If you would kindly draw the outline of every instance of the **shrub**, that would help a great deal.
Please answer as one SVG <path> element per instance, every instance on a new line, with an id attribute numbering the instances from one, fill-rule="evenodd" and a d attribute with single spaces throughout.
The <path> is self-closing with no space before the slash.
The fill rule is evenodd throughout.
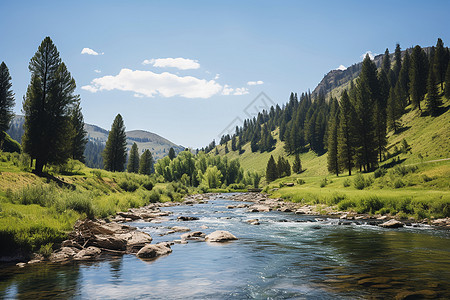
<path id="1" fill-rule="evenodd" d="M 119 182 L 118 184 L 121 189 L 127 192 L 132 192 L 136 191 L 139 187 L 138 184 L 133 181 L 125 179 L 124 179 L 120 181 Z"/>
<path id="2" fill-rule="evenodd" d="M 54 186 L 39 185 L 35 186 L 29 185 L 21 189 L 11 195 L 11 202 L 25 205 L 36 204 L 41 205 L 39 206 L 47 207 L 51 206 L 54 202 L 57 196 L 55 190 Z"/>
<path id="3" fill-rule="evenodd" d="M 343 181 L 343 186 L 345 187 L 349 187 L 351 184 L 350 180 L 347 178 Z"/>
<path id="4" fill-rule="evenodd" d="M 298 180 L 297 178 L 297 182 L 300 186 L 301 185 L 305 184 L 305 181 L 303 179 L 299 178 Z"/>
<path id="5" fill-rule="evenodd" d="M 83 213 L 85 213 L 87 217 L 92 219 L 95 215 L 94 210 L 92 203 L 92 199 L 86 194 L 76 193 L 71 192 L 73 193 L 67 193 L 65 196 L 66 209 L 71 209 L 82 214 Z"/>
<path id="6" fill-rule="evenodd" d="M 100 180 L 102 180 L 102 172 L 99 170 L 92 170 L 91 172 L 94 176 L 96 178 Z"/>
<path id="7" fill-rule="evenodd" d="M 149 202 L 152 203 L 156 203 L 160 201 L 160 196 L 161 198 L 160 192 L 159 194 L 158 190 L 154 190 L 150 193 L 149 198 Z"/>
<path id="8" fill-rule="evenodd" d="M 357 189 L 361 190 L 365 188 L 366 186 L 366 182 L 363 175 L 359 173 L 355 176 L 355 177 L 353 181 L 354 187 Z"/>
<path id="9" fill-rule="evenodd" d="M 245 189 L 245 185 L 242 183 L 233 183 L 235 184 L 231 184 L 230 183 L 229 188 L 235 190 Z"/>
<path id="10" fill-rule="evenodd" d="M 146 180 L 142 183 L 142 187 L 147 190 L 150 191 L 152 190 L 154 186 L 153 182 L 149 179 L 147 180 Z"/>
<path id="11" fill-rule="evenodd" d="M 39 254 L 40 254 L 45 258 L 43 259 L 48 259 L 52 253 L 53 251 L 52 246 L 53 248 L 53 243 L 48 243 L 46 244 L 41 246 L 39 250 Z"/>
<path id="12" fill-rule="evenodd" d="M 321 182 L 320 181 L 320 186 L 321 188 L 325 187 L 328 183 L 328 182 L 327 178 L 323 178 Z"/>
<path id="13" fill-rule="evenodd" d="M 425 174 L 423 174 L 422 177 L 423 182 L 428 182 L 433 180 L 434 179 L 430 177 Z"/>
<path id="14" fill-rule="evenodd" d="M 374 173 L 374 178 L 384 177 L 383 176 L 388 172 L 383 168 L 379 168 L 375 170 Z"/>
<path id="15" fill-rule="evenodd" d="M 383 208 L 383 203 L 376 197 L 371 197 L 367 198 L 364 198 L 359 201 L 358 209 L 358 213 L 374 213 L 379 210 Z"/>
<path id="16" fill-rule="evenodd" d="M 398 175 L 403 176 L 409 173 L 413 173 L 417 171 L 418 167 L 413 165 L 414 166 L 406 166 L 398 165 L 400 166 L 396 166 L 393 170 L 393 173 Z"/>
<path id="17" fill-rule="evenodd" d="M 348 210 L 350 208 L 356 207 L 356 205 L 355 201 L 349 199 L 345 199 L 338 203 L 338 209 L 341 210 Z"/>
<path id="18" fill-rule="evenodd" d="M 331 197 L 332 198 L 327 199 L 327 204 L 330 205 L 335 205 L 339 203 L 345 199 L 347 197 L 343 194 L 334 193 Z"/>
<path id="19" fill-rule="evenodd" d="M 395 180 L 394 184 L 394 188 L 401 188 L 405 186 L 405 183 L 400 179 L 396 179 L 398 180 Z"/>

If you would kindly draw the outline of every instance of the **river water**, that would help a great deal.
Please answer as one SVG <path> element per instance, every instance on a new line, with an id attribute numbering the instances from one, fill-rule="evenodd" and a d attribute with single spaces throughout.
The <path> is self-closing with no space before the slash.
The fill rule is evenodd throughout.
<path id="1" fill-rule="evenodd" d="M 408 296 L 450 299 L 450 232 L 427 227 L 394 229 L 385 229 L 368 225 L 337 225 L 335 220 L 279 212 L 259 213 L 250 213 L 243 209 L 227 209 L 226 205 L 237 204 L 226 195 L 212 199 L 208 204 L 170 207 L 165 209 L 174 213 L 160 224 L 144 222 L 129 223 L 152 235 L 153 242 L 178 240 L 181 233 L 158 236 L 168 231 L 171 226 L 184 226 L 207 233 L 217 230 L 228 230 L 240 239 L 224 244 L 191 241 L 187 244 L 172 245 L 173 253 L 152 261 L 143 261 L 132 255 L 108 258 L 93 262 L 61 264 L 40 264 L 23 268 L 11 267 L 0 269 L 0 298 L 38 299 L 43 298 L 106 299 L 366 299 L 401 299 Z M 180 222 L 175 220 L 179 215 L 200 217 L 198 221 Z M 246 220 L 258 218 L 261 225 L 249 225 Z M 206 225 L 209 229 L 202 229 L 201 225 Z"/>

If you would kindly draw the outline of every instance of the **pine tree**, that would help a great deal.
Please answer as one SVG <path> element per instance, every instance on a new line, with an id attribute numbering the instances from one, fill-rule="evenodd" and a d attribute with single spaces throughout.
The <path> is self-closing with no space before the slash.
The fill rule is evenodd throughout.
<path id="1" fill-rule="evenodd" d="M 403 61 L 397 82 L 397 94 L 399 98 L 401 101 L 403 109 L 408 105 L 410 101 L 409 87 L 409 83 L 410 77 L 409 79 L 410 66 L 411 62 L 410 61 L 410 57 L 407 50 L 405 53 Z"/>
<path id="2" fill-rule="evenodd" d="M 445 82 L 445 96 L 448 98 L 446 99 L 450 99 L 450 63 L 449 61 L 446 73 Z"/>
<path id="3" fill-rule="evenodd" d="M 439 106 L 442 104 L 436 84 L 435 73 L 433 72 L 429 72 L 429 75 L 427 87 L 428 91 L 427 98 L 427 109 L 429 113 L 433 116 L 437 115 L 439 111 Z"/>
<path id="4" fill-rule="evenodd" d="M 331 117 L 329 124 L 328 135 L 328 143 L 327 147 L 328 151 L 327 162 L 327 168 L 330 173 L 335 173 L 338 177 L 340 170 L 338 160 L 338 139 L 337 139 L 339 119 L 338 118 L 338 112 L 332 112 L 335 113 Z"/>
<path id="5" fill-rule="evenodd" d="M 409 76 L 410 78 L 410 84 L 409 84 L 412 103 L 414 108 L 421 110 L 420 103 L 423 99 L 426 93 L 427 85 L 428 69 L 427 62 L 427 58 L 425 53 L 421 47 L 417 45 L 414 48 L 411 57 L 411 64 Z"/>
<path id="6" fill-rule="evenodd" d="M 25 114 L 25 122 L 24 126 L 25 132 L 22 140 L 24 151 L 30 155 L 32 159 L 36 159 L 35 170 L 36 174 L 41 174 L 44 166 L 49 163 L 54 164 L 60 164 L 66 162 L 72 155 L 72 141 L 75 134 L 70 122 L 71 118 L 70 114 L 79 97 L 73 94 L 76 88 L 75 81 L 60 58 L 58 50 L 49 37 L 46 37 L 42 42 L 37 51 L 30 61 L 29 66 L 29 70 L 31 73 L 31 80 L 23 104 L 23 110 Z"/>
<path id="7" fill-rule="evenodd" d="M 358 82 L 357 98 L 355 107 L 358 125 L 357 124 L 358 132 L 358 150 L 360 157 L 359 162 L 366 172 L 370 170 L 375 166 L 377 160 L 376 118 L 376 113 L 375 108 L 377 104 L 379 95 L 379 83 L 377 77 L 377 71 L 375 65 L 367 54 L 363 61 L 361 73 Z"/>
<path id="8" fill-rule="evenodd" d="M 229 153 L 229 151 L 227 143 L 225 145 L 225 154 Z"/>
<path id="9" fill-rule="evenodd" d="M 447 66 L 446 63 L 447 62 L 446 53 L 443 41 L 439 38 L 438 38 L 435 50 L 434 58 L 432 62 L 433 66 L 433 72 L 435 73 L 435 77 L 437 80 L 437 84 L 441 84 L 441 90 L 445 89 L 444 88 L 445 75 Z"/>
<path id="10" fill-rule="evenodd" d="M 139 168 L 139 173 L 142 174 L 146 175 L 150 175 L 152 171 L 153 161 L 152 155 L 149 149 L 146 149 L 142 155 L 140 159 Z"/>
<path id="11" fill-rule="evenodd" d="M 274 159 L 272 155 L 271 156 L 267 164 L 266 171 L 266 180 L 267 182 L 271 182 L 277 179 L 277 166 Z"/>
<path id="12" fill-rule="evenodd" d="M 136 143 L 133 143 L 132 148 L 131 146 L 130 154 L 127 167 L 127 171 L 130 173 L 138 173 L 139 171 L 140 158 L 139 157 L 138 147 Z"/>
<path id="13" fill-rule="evenodd" d="M 13 109 L 15 102 L 14 98 L 14 94 L 11 88 L 12 87 L 11 78 L 9 71 L 5 63 L 3 61 L 0 65 L 0 148 L 1 150 L 4 138 L 4 133 L 9 127 L 11 121 L 14 115 Z"/>
<path id="14" fill-rule="evenodd" d="M 397 42 L 396 47 L 394 54 L 394 62 L 395 60 L 394 72 L 396 76 L 396 80 L 398 80 L 399 75 L 401 68 L 402 62 L 401 49 L 399 44 Z"/>
<path id="15" fill-rule="evenodd" d="M 356 144 L 355 129 L 355 122 L 356 114 L 353 107 L 346 90 L 341 94 L 339 117 L 338 140 L 338 161 L 341 169 L 347 169 L 349 172 L 349 176 L 351 175 L 351 171 L 354 166 L 354 157 Z"/>
<path id="16" fill-rule="evenodd" d="M 87 132 L 84 127 L 84 119 L 82 114 L 80 104 L 78 100 L 72 111 L 71 117 L 71 121 L 72 127 L 74 131 L 74 136 L 72 140 L 72 158 L 80 161 L 85 162 L 84 152 L 88 141 L 87 136 Z"/>
<path id="17" fill-rule="evenodd" d="M 389 97 L 390 86 L 385 72 L 383 69 L 379 74 L 378 78 L 379 80 L 379 94 L 376 100 L 375 110 L 376 120 L 376 137 L 377 149 L 379 157 L 379 161 L 382 162 L 382 154 L 385 150 L 387 143 L 386 131 L 387 127 L 386 123 L 387 119 L 386 113 L 387 105 L 387 101 Z"/>
<path id="18" fill-rule="evenodd" d="M 300 158 L 298 153 L 296 154 L 295 155 L 294 162 L 292 166 L 292 169 L 294 173 L 298 174 L 302 172 L 302 167 Z"/>
<path id="19" fill-rule="evenodd" d="M 170 160 L 173 160 L 176 156 L 175 152 L 172 146 L 169 150 L 169 151 L 168 155 Z M 215 146 L 214 144 L 213 149 Z M 213 148 L 209 149 L 212 150 L 212 149 Z"/>
<path id="20" fill-rule="evenodd" d="M 122 116 L 119 113 L 114 120 L 110 131 L 108 137 L 105 148 L 103 154 L 104 168 L 109 171 L 116 171 L 123 172 L 125 163 L 127 155 L 126 150 L 126 144 L 127 146 L 125 128 Z"/>
<path id="21" fill-rule="evenodd" d="M 390 69 L 391 64 L 389 52 L 388 48 L 386 48 L 385 53 L 383 57 L 382 64 L 382 70 L 386 72 L 387 75 Z"/>
<path id="22" fill-rule="evenodd" d="M 236 135 L 233 135 L 231 142 L 231 147 L 232 151 L 236 151 L 237 150 L 236 143 Z"/>
<path id="23" fill-rule="evenodd" d="M 387 126 L 389 130 L 393 130 L 395 134 L 396 133 L 398 129 L 399 125 L 399 120 L 402 114 L 402 108 L 396 92 L 396 89 L 392 88 L 391 87 L 389 94 L 387 110 Z"/>

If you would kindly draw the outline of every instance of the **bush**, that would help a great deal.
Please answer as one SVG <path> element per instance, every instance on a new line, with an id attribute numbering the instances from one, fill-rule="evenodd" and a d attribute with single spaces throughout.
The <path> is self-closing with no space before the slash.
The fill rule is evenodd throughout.
<path id="1" fill-rule="evenodd" d="M 152 190 L 154 186 L 153 182 L 149 179 L 147 180 L 146 180 L 142 183 L 142 187 L 147 190 L 150 191 Z"/>
<path id="2" fill-rule="evenodd" d="M 305 184 L 305 181 L 303 179 L 299 178 L 298 180 L 297 178 L 297 182 L 300 186 L 301 185 Z"/>
<path id="3" fill-rule="evenodd" d="M 235 184 L 230 184 L 229 187 L 230 189 L 237 190 L 245 189 L 245 185 L 242 183 L 233 183 Z"/>
<path id="4" fill-rule="evenodd" d="M 91 172 L 94 176 L 95 177 L 100 180 L 102 180 L 102 172 L 99 170 L 92 170 Z"/>
<path id="5" fill-rule="evenodd" d="M 393 170 L 393 173 L 402 176 L 404 176 L 409 173 L 413 173 L 417 171 L 418 167 L 413 165 L 414 166 L 406 166 L 398 165 L 400 166 L 396 166 Z"/>
<path id="6" fill-rule="evenodd" d="M 339 203 L 345 199 L 347 197 L 343 194 L 334 193 L 331 197 L 332 198 L 327 199 L 327 204 L 330 205 L 335 205 Z"/>
<path id="7" fill-rule="evenodd" d="M 347 178 L 343 181 L 343 187 L 349 187 L 351 184 L 350 180 Z"/>
<path id="8" fill-rule="evenodd" d="M 405 183 L 400 179 L 396 179 L 398 180 L 395 180 L 394 184 L 394 188 L 401 188 L 405 186 Z"/>
<path id="9" fill-rule="evenodd" d="M 348 210 L 350 208 L 356 207 L 356 205 L 355 201 L 348 199 L 344 200 L 342 200 L 342 201 L 338 203 L 338 209 L 341 210 Z"/>
<path id="10" fill-rule="evenodd" d="M 328 183 L 328 182 L 327 178 L 326 178 L 322 179 L 322 181 L 320 182 L 320 186 L 321 188 L 325 187 Z"/>
<path id="11" fill-rule="evenodd" d="M 71 209 L 82 214 L 83 213 L 85 213 L 87 217 L 92 219 L 95 215 L 94 210 L 92 203 L 92 199 L 86 194 L 77 193 L 71 192 L 73 193 L 67 193 L 65 197 L 66 208 Z"/>
<path id="12" fill-rule="evenodd" d="M 48 259 L 52 253 L 53 251 L 53 243 L 48 243 L 44 245 L 41 245 L 39 252 L 44 258 L 44 259 Z"/>
<path id="13" fill-rule="evenodd" d="M 366 186 L 366 182 L 363 175 L 359 173 L 355 176 L 355 177 L 353 181 L 354 187 L 359 190 L 361 190 L 365 188 Z"/>
<path id="14" fill-rule="evenodd" d="M 383 208 L 383 203 L 376 197 L 370 197 L 368 198 L 364 198 L 359 201 L 358 209 L 358 213 L 374 213 L 379 210 Z"/>
<path id="15" fill-rule="evenodd" d="M 423 182 L 429 182 L 433 180 L 434 179 L 430 177 L 425 174 L 421 176 L 423 177 L 422 178 Z"/>
<path id="16" fill-rule="evenodd" d="M 375 170 L 374 173 L 374 178 L 377 178 L 382 177 L 387 173 L 386 169 L 382 168 L 379 168 Z"/>
<path id="17" fill-rule="evenodd" d="M 53 186 L 39 185 L 37 186 L 29 185 L 19 190 L 14 193 L 7 195 L 11 197 L 10 202 L 26 205 L 36 204 L 45 207 L 50 207 L 55 201 L 57 197 L 55 189 Z"/>
<path id="18" fill-rule="evenodd" d="M 124 179 L 120 181 L 119 182 L 118 184 L 121 189 L 127 192 L 132 192 L 136 191 L 139 187 L 139 185 L 133 181 L 125 179 Z"/>
<path id="19" fill-rule="evenodd" d="M 154 190 L 150 193 L 149 198 L 149 202 L 151 203 L 155 203 L 160 202 L 161 195 L 160 194 L 158 191 L 159 190 Z"/>

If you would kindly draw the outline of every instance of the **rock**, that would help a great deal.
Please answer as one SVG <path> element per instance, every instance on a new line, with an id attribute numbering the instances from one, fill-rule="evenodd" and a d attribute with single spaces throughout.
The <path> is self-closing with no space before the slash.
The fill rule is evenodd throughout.
<path id="1" fill-rule="evenodd" d="M 432 221 L 431 224 L 435 226 L 446 226 L 450 225 L 450 218 L 440 218 L 442 219 L 437 219 Z"/>
<path id="2" fill-rule="evenodd" d="M 171 231 L 172 230 L 175 232 L 186 232 L 191 231 L 191 229 L 186 227 L 178 226 L 175 226 L 171 227 Z"/>
<path id="3" fill-rule="evenodd" d="M 18 266 L 20 268 L 22 268 L 26 266 L 26 263 L 22 262 L 20 262 L 15 265 Z"/>
<path id="4" fill-rule="evenodd" d="M 387 228 L 397 228 L 405 226 L 403 225 L 405 224 L 401 222 L 394 219 L 392 219 L 379 225 L 380 227 Z"/>
<path id="5" fill-rule="evenodd" d="M 299 209 L 295 211 L 295 214 L 306 214 L 306 211 L 303 209 Z"/>
<path id="6" fill-rule="evenodd" d="M 284 183 L 285 186 L 290 187 L 294 186 L 294 183 Z"/>
<path id="7" fill-rule="evenodd" d="M 187 244 L 188 242 L 184 240 L 174 240 L 173 242 L 176 244 Z"/>
<path id="8" fill-rule="evenodd" d="M 250 212 L 267 212 L 271 211 L 271 208 L 269 206 L 261 205 L 254 205 L 249 208 L 250 210 Z"/>
<path id="9" fill-rule="evenodd" d="M 385 216 L 380 216 L 382 217 L 378 217 L 377 220 L 385 220 L 389 217 Z"/>
<path id="10" fill-rule="evenodd" d="M 140 231 L 132 231 L 132 232 L 121 234 L 117 236 L 119 237 L 126 241 L 126 248 L 128 252 L 134 253 L 139 250 L 147 244 L 152 242 L 152 237 L 148 234 L 144 232 Z"/>
<path id="11" fill-rule="evenodd" d="M 76 248 L 80 250 L 82 249 L 82 246 L 80 245 L 76 242 L 72 240 L 66 240 L 62 242 L 61 247 L 71 247 Z"/>
<path id="12" fill-rule="evenodd" d="M 257 219 L 249 219 L 251 220 L 247 220 L 245 221 L 251 225 L 260 225 L 259 220 Z"/>
<path id="13" fill-rule="evenodd" d="M 280 208 L 280 211 L 283 212 L 291 212 L 293 211 L 289 208 L 287 207 L 284 207 Z"/>
<path id="14" fill-rule="evenodd" d="M 201 225 L 200 228 L 204 229 L 208 229 L 209 227 L 205 225 Z"/>
<path id="15" fill-rule="evenodd" d="M 235 207 L 237 208 L 245 208 L 249 206 L 245 204 L 244 204 L 240 204 Z"/>
<path id="16" fill-rule="evenodd" d="M 168 243 L 159 243 L 157 244 L 148 244 L 138 251 L 137 255 L 136 253 L 137 257 L 147 259 L 151 259 L 156 258 L 160 256 L 169 254 L 173 251 Z"/>
<path id="17" fill-rule="evenodd" d="M 237 240 L 237 239 L 234 235 L 227 231 L 218 230 L 206 236 L 206 241 L 211 242 L 224 242 L 232 240 Z"/>
<path id="18" fill-rule="evenodd" d="M 39 263 L 43 260 L 39 259 L 33 259 L 29 261 L 28 260 L 27 264 L 34 264 Z"/>
<path id="19" fill-rule="evenodd" d="M 52 262 L 61 262 L 69 260 L 73 258 L 80 250 L 77 248 L 65 246 L 54 252 L 50 255 L 49 260 Z"/>
<path id="20" fill-rule="evenodd" d="M 205 236 L 205 234 L 203 232 L 199 231 L 196 231 L 187 233 L 181 235 L 181 239 L 184 240 L 194 240 L 203 241 Z"/>
<path id="21" fill-rule="evenodd" d="M 233 209 L 237 207 L 233 205 L 229 205 L 225 208 L 229 209 Z"/>
<path id="22" fill-rule="evenodd" d="M 190 221 L 199 220 L 199 218 L 198 217 L 184 216 L 179 216 L 177 219 L 177 220 L 182 221 Z"/>
<path id="23" fill-rule="evenodd" d="M 127 247 L 127 241 L 115 235 L 95 235 L 91 241 L 89 243 L 90 245 L 111 250 L 121 251 L 125 251 Z"/>
<path id="24" fill-rule="evenodd" d="M 140 216 L 130 212 L 117 212 L 117 216 L 118 215 L 126 219 L 137 220 L 142 218 Z"/>
<path id="25" fill-rule="evenodd" d="M 75 255 L 73 256 L 74 260 L 87 260 L 95 258 L 99 255 L 100 255 L 101 251 L 99 248 L 92 246 L 82 250 Z"/>

